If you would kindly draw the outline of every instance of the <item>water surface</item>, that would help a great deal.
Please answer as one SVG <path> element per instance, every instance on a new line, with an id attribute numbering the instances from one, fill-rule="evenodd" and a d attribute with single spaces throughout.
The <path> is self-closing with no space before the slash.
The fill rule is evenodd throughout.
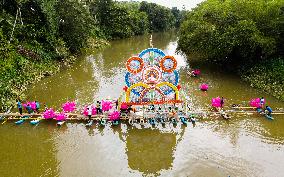
<path id="1" fill-rule="evenodd" d="M 184 176 L 213 177 L 236 176 L 279 177 L 284 176 L 284 116 L 275 116 L 274 122 L 257 115 L 235 115 L 231 120 L 227 121 L 214 117 L 198 121 L 194 127 L 191 123 L 186 127 L 182 125 L 175 126 L 168 124 L 164 127 L 160 126 L 143 128 L 138 124 L 133 127 L 124 123 L 116 127 L 95 125 L 90 128 L 86 128 L 83 122 L 69 122 L 60 128 L 55 127 L 56 122 L 42 122 L 37 126 L 33 127 L 26 122 L 22 126 L 17 126 L 10 122 L 0 126 L 0 176 L 61 176 L 65 177 L 76 176 Z M 149 47 L 149 35 L 145 35 L 111 42 L 111 46 L 103 50 L 90 52 L 79 58 L 72 67 L 30 86 L 28 93 L 28 99 L 47 103 L 51 107 L 60 108 L 61 104 L 68 100 L 75 100 L 82 105 L 108 97 L 117 98 L 120 94 L 124 85 L 125 62 L 130 57 Z M 190 65 L 185 56 L 175 54 L 177 35 L 173 32 L 153 34 L 154 46 L 163 50 L 167 55 L 173 55 L 177 58 L 181 76 L 182 88 L 192 101 L 192 106 L 197 109 L 210 109 L 210 101 L 212 97 L 221 96 L 226 97 L 226 106 L 236 103 L 246 104 L 251 98 L 264 96 L 273 108 L 284 108 L 284 103 L 262 92 L 250 87 L 233 74 L 227 73 L 218 68 L 207 65 L 194 65 L 190 67 L 201 68 L 202 74 L 200 78 L 191 78 L 185 73 Z M 201 83 L 208 83 L 210 87 L 208 93 L 200 92 L 198 88 Z"/>

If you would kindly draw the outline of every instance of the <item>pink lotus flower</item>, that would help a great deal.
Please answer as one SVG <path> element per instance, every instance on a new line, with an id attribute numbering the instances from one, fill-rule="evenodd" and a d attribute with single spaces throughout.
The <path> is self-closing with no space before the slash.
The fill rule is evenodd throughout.
<path id="1" fill-rule="evenodd" d="M 102 101 L 102 111 L 108 111 L 112 108 L 112 104 L 111 106 L 112 102 L 110 101 Z"/>
<path id="2" fill-rule="evenodd" d="M 22 104 L 24 105 L 22 106 L 26 108 L 28 104 L 29 104 L 32 110 L 36 110 L 36 103 L 34 102 L 27 102 L 26 104 Z"/>
<path id="3" fill-rule="evenodd" d="M 122 103 L 120 107 L 121 109 L 126 110 L 128 107 L 129 106 L 125 103 Z"/>
<path id="4" fill-rule="evenodd" d="M 91 106 L 92 111 L 92 115 L 96 115 L 97 114 L 96 107 L 95 106 Z M 89 106 L 85 106 L 83 111 L 83 115 L 88 116 L 88 111 L 87 107 Z"/>
<path id="5" fill-rule="evenodd" d="M 112 121 L 119 120 L 120 114 L 118 111 L 115 111 L 109 114 L 109 119 Z"/>
<path id="6" fill-rule="evenodd" d="M 207 91 L 209 87 L 207 84 L 204 83 L 200 85 L 200 90 L 205 91 Z"/>
<path id="7" fill-rule="evenodd" d="M 51 108 L 49 109 L 48 109 L 43 113 L 43 117 L 46 119 L 54 119 L 52 118 L 56 117 L 56 115 L 53 109 Z"/>
<path id="8" fill-rule="evenodd" d="M 260 98 L 253 98 L 252 100 L 251 98 L 250 105 L 252 107 L 257 107 L 255 108 L 260 107 L 261 107 L 260 100 Z M 264 102 L 265 104 L 265 99 Z"/>
<path id="9" fill-rule="evenodd" d="M 62 112 L 58 114 L 57 113 L 55 117 L 57 121 L 62 121 L 66 120 L 67 116 L 64 112 Z"/>
<path id="10" fill-rule="evenodd" d="M 63 111 L 66 112 L 72 112 L 76 110 L 76 103 L 74 101 L 72 102 L 67 101 L 67 102 L 62 105 Z"/>
<path id="11" fill-rule="evenodd" d="M 221 101 L 220 97 L 216 97 L 218 98 L 212 98 L 212 106 L 215 107 L 221 107 Z"/>
<path id="12" fill-rule="evenodd" d="M 198 69 L 193 70 L 192 72 L 195 76 L 199 76 L 201 73 L 202 72 Z"/>

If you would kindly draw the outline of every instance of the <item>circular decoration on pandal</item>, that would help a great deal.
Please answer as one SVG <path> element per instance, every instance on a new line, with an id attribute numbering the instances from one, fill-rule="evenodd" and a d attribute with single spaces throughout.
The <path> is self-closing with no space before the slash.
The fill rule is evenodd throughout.
<path id="1" fill-rule="evenodd" d="M 146 68 L 143 70 L 142 79 L 143 77 L 143 82 L 150 84 L 154 84 L 158 83 L 161 79 L 162 78 L 162 74 L 159 68 L 155 66 L 151 66 Z"/>
<path id="2" fill-rule="evenodd" d="M 130 87 L 132 85 L 142 81 L 141 75 L 140 73 L 136 74 L 133 74 L 129 72 L 127 72 L 125 76 L 125 82 L 127 87 Z M 133 93 L 138 96 L 140 96 L 140 92 L 137 90 L 144 90 L 141 88 L 137 87 L 136 89 L 132 89 L 132 93 Z"/>
<path id="3" fill-rule="evenodd" d="M 165 82 L 169 82 L 176 86 L 178 85 L 179 81 L 179 75 L 178 71 L 174 70 L 172 73 L 164 72 L 162 75 L 162 81 Z"/>
<path id="4" fill-rule="evenodd" d="M 139 57 L 132 57 L 128 59 L 126 63 L 127 70 L 131 73 L 136 74 L 142 71 L 142 70 L 144 66 L 144 64 L 143 60 Z"/>
<path id="5" fill-rule="evenodd" d="M 174 71 L 176 68 L 177 67 L 177 63 L 176 59 L 172 56 L 165 56 L 160 62 L 160 66 L 164 73 L 165 72 L 170 73 Z M 169 62 L 172 62 L 172 64 L 169 64 Z M 171 65 L 173 66 L 170 66 Z"/>
<path id="6" fill-rule="evenodd" d="M 151 66 L 149 65 L 153 66 L 154 65 L 159 66 L 159 63 L 162 58 L 166 56 L 164 52 L 162 50 L 155 48 L 150 48 L 143 50 L 139 55 L 139 57 L 144 61 L 144 65 L 145 67 L 147 66 Z"/>

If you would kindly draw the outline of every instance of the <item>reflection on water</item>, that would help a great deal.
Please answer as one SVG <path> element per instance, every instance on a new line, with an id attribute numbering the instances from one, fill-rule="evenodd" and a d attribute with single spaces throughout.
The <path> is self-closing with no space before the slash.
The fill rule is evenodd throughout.
<path id="1" fill-rule="evenodd" d="M 259 115 L 233 115 L 230 121 L 221 120 L 217 116 L 198 121 L 194 127 L 191 123 L 187 126 L 179 125 L 175 127 L 171 124 L 151 126 L 147 125 L 143 127 L 137 124 L 133 127 L 127 124 L 123 123 L 116 127 L 109 125 L 102 127 L 97 124 L 90 128 L 86 128 L 83 122 L 69 122 L 61 127 L 55 127 L 55 122 L 42 122 L 34 128 L 27 122 L 20 126 L 16 126 L 11 122 L 0 126 L 0 176 L 7 176 L 143 176 L 196 176 L 200 177 L 247 176 L 270 176 L 275 177 L 284 176 L 284 170 L 281 166 L 284 162 L 284 117 L 280 115 L 275 116 L 275 121 L 270 121 Z M 102 50 L 84 54 L 71 68 L 67 69 L 54 76 L 47 78 L 32 86 L 28 91 L 28 99 L 45 102 L 50 106 L 58 108 L 67 100 L 75 100 L 82 105 L 107 97 L 117 98 L 122 91 L 126 60 L 130 57 L 137 54 L 149 46 L 149 35 L 135 37 L 128 39 L 113 41 L 110 47 Z M 210 109 L 210 101 L 212 97 L 221 96 L 226 97 L 226 110 L 232 103 L 246 103 L 250 98 L 264 96 L 273 108 L 284 107 L 284 103 L 264 93 L 251 88 L 247 84 L 240 81 L 236 76 L 209 65 L 192 63 L 192 67 L 201 69 L 202 73 L 201 78 L 189 78 L 186 72 L 188 65 L 186 57 L 175 53 L 177 39 L 175 32 L 153 34 L 154 46 L 163 50 L 166 54 L 173 55 L 177 58 L 181 76 L 182 88 L 191 99 L 193 109 Z M 209 84 L 209 92 L 199 92 L 199 85 L 204 82 Z"/>

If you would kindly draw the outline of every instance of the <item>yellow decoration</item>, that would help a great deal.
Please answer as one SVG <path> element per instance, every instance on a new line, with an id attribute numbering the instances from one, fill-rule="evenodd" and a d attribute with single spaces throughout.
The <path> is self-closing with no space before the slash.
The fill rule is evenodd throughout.
<path id="1" fill-rule="evenodd" d="M 179 100 L 179 92 L 176 86 L 169 82 L 160 82 L 162 83 L 158 83 L 156 86 L 157 88 L 161 88 L 159 87 L 166 85 L 170 87 L 175 91 L 176 99 L 177 100 Z"/>
<path id="2" fill-rule="evenodd" d="M 130 98 L 130 94 L 133 88 L 134 89 L 136 87 L 137 87 L 141 86 L 145 88 L 149 88 L 149 85 L 146 84 L 142 82 L 138 82 L 138 83 L 131 85 L 126 92 L 126 102 L 129 102 Z"/>

